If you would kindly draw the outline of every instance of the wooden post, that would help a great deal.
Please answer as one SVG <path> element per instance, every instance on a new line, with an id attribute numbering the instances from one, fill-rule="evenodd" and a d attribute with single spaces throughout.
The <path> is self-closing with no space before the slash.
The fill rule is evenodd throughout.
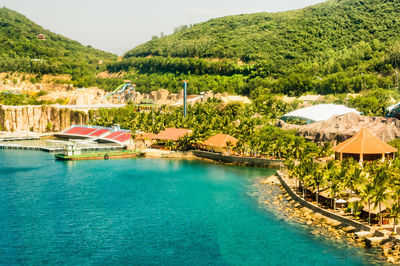
<path id="1" fill-rule="evenodd" d="M 343 153 L 341 151 L 340 156 L 340 161 L 342 161 L 343 157 Z"/>
<path id="2" fill-rule="evenodd" d="M 360 153 L 360 163 L 364 162 L 363 161 L 363 155 L 364 154 Z"/>

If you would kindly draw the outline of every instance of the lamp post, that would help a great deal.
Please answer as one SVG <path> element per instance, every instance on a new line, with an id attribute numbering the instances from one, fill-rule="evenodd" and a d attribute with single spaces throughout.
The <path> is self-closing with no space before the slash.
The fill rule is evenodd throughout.
<path id="1" fill-rule="evenodd" d="M 185 119 L 187 115 L 187 87 L 188 81 L 186 80 L 181 81 L 183 82 L 183 88 L 184 86 L 183 95 L 183 103 L 184 115 Z"/>

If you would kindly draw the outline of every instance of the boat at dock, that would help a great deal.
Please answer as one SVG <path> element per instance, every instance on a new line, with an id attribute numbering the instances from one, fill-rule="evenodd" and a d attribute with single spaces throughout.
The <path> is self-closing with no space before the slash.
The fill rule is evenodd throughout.
<path id="1" fill-rule="evenodd" d="M 115 150 L 111 151 L 109 150 L 103 151 L 87 152 L 83 153 L 80 149 L 77 149 L 74 145 L 66 145 L 65 149 L 64 149 L 63 153 L 57 154 L 54 155 L 56 160 L 67 160 L 71 161 L 76 160 L 99 160 L 116 159 L 131 158 L 143 156 L 144 154 L 143 152 L 135 150 Z"/>
<path id="2" fill-rule="evenodd" d="M 71 160 L 69 161 L 78 160 L 100 160 L 105 159 L 103 160 L 112 159 L 119 159 L 128 158 L 139 157 L 144 155 L 144 153 L 139 151 L 134 151 L 124 150 L 122 151 L 102 151 L 86 153 L 83 153 L 79 155 L 74 155 L 56 154 L 54 155 L 56 160 Z"/>

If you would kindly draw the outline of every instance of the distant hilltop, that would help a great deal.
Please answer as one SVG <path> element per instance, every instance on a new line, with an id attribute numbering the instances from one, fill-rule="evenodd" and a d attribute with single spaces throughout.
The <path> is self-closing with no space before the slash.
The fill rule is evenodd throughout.
<path id="1" fill-rule="evenodd" d="M 125 58 L 134 57 L 160 56 L 202 58 L 225 58 L 238 59 L 244 62 L 250 62 L 264 59 L 279 62 L 284 65 L 295 62 L 303 62 L 316 56 L 322 56 L 328 51 L 332 53 L 348 48 L 362 41 L 370 44 L 375 40 L 387 44 L 395 42 L 400 33 L 400 1 L 373 0 L 331 0 L 324 3 L 293 11 L 274 13 L 261 13 L 231 16 L 214 19 L 188 27 L 179 27 L 174 34 L 159 38 L 154 38 L 148 42 L 133 49 L 125 54 Z"/>
<path id="2" fill-rule="evenodd" d="M 219 81 L 229 85 L 236 93 L 250 94 L 257 89 L 267 89 L 272 93 L 283 93 L 289 95 L 299 95 L 311 91 L 322 94 L 337 93 L 351 93 L 374 88 L 392 88 L 399 87 L 396 83 L 396 69 L 400 67 L 400 46 L 398 36 L 400 36 L 400 1 L 370 0 L 331 0 L 326 2 L 298 10 L 275 13 L 261 13 L 231 16 L 213 19 L 195 25 L 178 27 L 175 33 L 168 36 L 154 37 L 149 41 L 132 49 L 126 53 L 123 60 L 108 67 L 109 72 L 130 71 L 153 76 L 163 82 L 160 76 L 172 78 L 176 76 L 191 79 L 201 91 L 206 91 L 202 86 Z M 225 77 L 219 79 L 213 76 Z M 222 85 L 218 90 L 224 90 Z"/>

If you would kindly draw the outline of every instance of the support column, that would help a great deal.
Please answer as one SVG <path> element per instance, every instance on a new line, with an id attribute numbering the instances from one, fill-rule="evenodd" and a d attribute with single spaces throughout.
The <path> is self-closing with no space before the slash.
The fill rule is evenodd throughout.
<path id="1" fill-rule="evenodd" d="M 360 157 L 360 163 L 364 162 L 363 161 L 363 154 L 361 152 Z"/>

